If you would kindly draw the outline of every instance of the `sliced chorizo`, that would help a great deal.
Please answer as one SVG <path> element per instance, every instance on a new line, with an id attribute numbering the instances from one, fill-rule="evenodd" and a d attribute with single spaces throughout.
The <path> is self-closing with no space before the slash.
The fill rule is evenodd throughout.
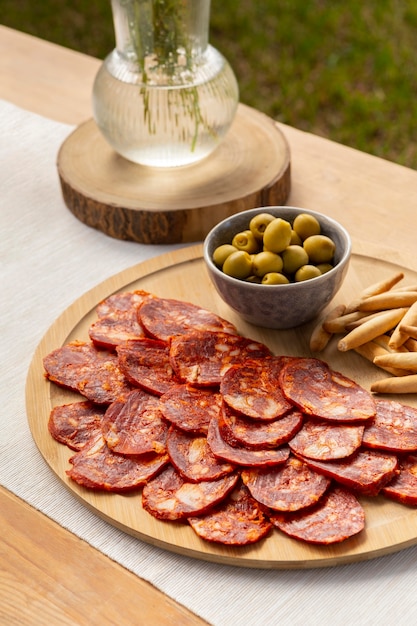
<path id="1" fill-rule="evenodd" d="M 304 458 L 305 462 L 313 469 L 333 479 L 337 482 L 359 493 L 371 496 L 377 495 L 382 487 L 386 485 L 398 472 L 398 460 L 396 456 L 392 454 L 368 450 L 359 450 L 352 458 L 335 461 L 317 461 L 312 459 Z"/>
<path id="2" fill-rule="evenodd" d="M 334 460 L 348 457 L 355 453 L 360 447 L 365 426 L 354 424 L 336 424 L 326 421 L 306 419 L 302 427 L 288 443 L 292 451 L 304 457 L 320 460 Z"/>
<path id="3" fill-rule="evenodd" d="M 113 452 L 107 445 L 104 437 L 100 434 L 93 439 L 69 460 L 72 465 L 71 469 L 67 470 L 67 475 L 73 480 L 86 488 L 117 492 L 129 491 L 140 487 L 157 474 L 170 462 L 167 454 L 156 454 L 127 457 Z"/>
<path id="4" fill-rule="evenodd" d="M 140 322 L 149 336 L 167 342 L 172 337 L 186 334 L 196 331 L 218 331 L 220 330 L 234 334 L 237 333 L 235 326 L 226 320 L 206 309 L 192 303 L 180 301 L 175 299 L 154 297 L 145 301 L 140 308 L 138 314 Z"/>
<path id="5" fill-rule="evenodd" d="M 131 392 L 123 402 L 116 402 L 109 406 L 102 420 L 102 431 L 107 444 L 114 452 L 127 455 L 135 455 L 151 453 L 166 453 L 166 443 L 169 427 L 160 410 L 158 398 L 140 389 Z"/>
<path id="6" fill-rule="evenodd" d="M 146 291 L 134 291 L 114 294 L 105 299 L 97 306 L 96 311 L 98 319 L 90 325 L 88 332 L 90 338 L 94 344 L 101 348 L 109 349 L 113 349 L 118 345 L 129 339 L 139 339 L 145 336 L 145 332 L 143 328 L 139 323 L 137 315 L 139 307 L 149 295 Z"/>
<path id="7" fill-rule="evenodd" d="M 66 445 L 73 450 L 79 450 L 93 437 L 101 433 L 101 421 L 105 412 L 105 407 L 100 406 L 88 401 L 82 401 L 54 407 L 51 412 L 48 422 L 48 428 L 49 432 L 56 441 Z"/>
<path id="8" fill-rule="evenodd" d="M 308 467 L 306 463 L 290 455 L 286 463 L 282 467 L 263 469 L 255 468 L 242 470 L 241 476 L 244 483 L 248 488 L 253 497 L 259 502 L 271 509 L 281 511 L 295 511 L 316 504 L 323 495 L 332 481 Z"/>
<path id="9" fill-rule="evenodd" d="M 217 479 L 233 472 L 236 466 L 228 462 L 217 459 L 214 455 L 209 446 L 205 435 L 195 435 L 183 432 L 173 426 L 169 430 L 167 440 L 167 450 L 172 464 L 183 478 L 191 482 L 197 482 Z"/>
<path id="10" fill-rule="evenodd" d="M 200 386 L 219 386 L 223 375 L 231 365 L 240 362 L 244 362 L 248 359 L 264 358 L 271 355 L 269 348 L 265 344 L 240 336 L 219 331 L 220 332 L 196 332 L 188 335 L 174 337 L 170 344 L 170 355 L 171 363 L 178 377 L 182 382 Z"/>
<path id="11" fill-rule="evenodd" d="M 219 427 L 218 419 L 213 418 L 209 425 L 207 436 L 208 443 L 214 455 L 219 458 L 240 466 L 253 467 L 271 467 L 284 464 L 289 457 L 290 451 L 288 446 L 282 446 L 278 448 L 272 449 L 255 450 L 239 446 L 231 446 L 222 438 Z"/>
<path id="12" fill-rule="evenodd" d="M 381 493 L 385 496 L 406 505 L 417 506 L 417 455 L 411 454 L 400 461 L 400 473 L 393 478 L 391 482 L 381 489 Z"/>
<path id="13" fill-rule="evenodd" d="M 341 542 L 361 532 L 365 526 L 365 514 L 362 506 L 354 494 L 341 487 L 334 487 L 327 492 L 315 507 L 293 513 L 281 513 L 275 512 L 270 516 L 270 520 L 277 528 L 290 537 L 313 544 L 322 545 L 328 545 Z"/>
<path id="14" fill-rule="evenodd" d="M 183 520 L 189 516 L 203 514 L 224 499 L 234 488 L 239 478 L 237 473 L 230 474 L 214 481 L 204 481 L 197 483 L 192 483 L 183 479 L 171 464 L 166 469 L 153 479 L 149 480 L 143 489 L 142 496 L 142 505 L 145 510 L 157 519 L 174 520 Z"/>
<path id="15" fill-rule="evenodd" d="M 252 544 L 261 540 L 271 531 L 272 524 L 266 516 L 257 502 L 250 494 L 245 485 L 240 484 L 228 497 L 225 501 L 218 505 L 211 511 L 200 517 L 188 517 L 188 522 L 199 537 L 207 541 L 233 546 L 242 546 Z"/>
<path id="16" fill-rule="evenodd" d="M 303 416 L 301 412 L 295 409 L 289 413 L 282 417 L 273 421 L 261 422 L 240 415 L 224 403 L 219 418 L 219 425 L 221 434 L 224 440 L 232 446 L 243 446 L 252 449 L 256 449 L 275 448 L 289 441 L 299 430 L 303 423 Z"/>
<path id="17" fill-rule="evenodd" d="M 372 395 L 355 382 L 342 374 L 333 370 L 322 360 L 311 358 L 295 358 L 288 361 L 281 370 L 280 379 L 281 387 L 285 396 L 306 414 L 311 416 L 341 423 L 364 422 L 371 419 L 375 416 L 375 403 Z"/>
<path id="18" fill-rule="evenodd" d="M 248 361 L 234 365 L 227 370 L 221 379 L 220 391 L 226 403 L 237 412 L 255 419 L 269 421 L 281 417 L 290 411 L 293 405 L 284 397 L 279 384 L 279 374 L 285 361 L 283 357 L 271 357 L 256 361 Z"/>
<path id="19" fill-rule="evenodd" d="M 206 435 L 211 418 L 218 416 L 221 409 L 222 399 L 220 394 L 211 388 L 200 388 L 187 384 L 178 384 L 161 396 L 160 401 L 160 408 L 165 418 L 179 429 L 192 433 L 202 433 Z"/>
<path id="20" fill-rule="evenodd" d="M 371 423 L 366 425 L 363 436 L 363 445 L 367 447 L 399 453 L 417 451 L 417 409 L 392 400 L 375 399 L 376 413 L 374 420 Z"/>

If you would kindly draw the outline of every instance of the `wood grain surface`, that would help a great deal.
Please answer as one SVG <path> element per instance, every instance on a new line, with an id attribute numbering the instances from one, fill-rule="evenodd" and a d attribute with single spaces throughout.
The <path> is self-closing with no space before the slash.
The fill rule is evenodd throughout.
<path id="1" fill-rule="evenodd" d="M 291 188 L 290 153 L 286 139 L 273 121 L 265 115 L 241 103 L 232 126 L 224 140 L 210 156 L 195 164 L 180 168 L 156 168 L 137 165 L 119 156 L 105 141 L 93 120 L 89 120 L 76 128 L 62 144 L 58 157 L 58 170 L 64 199 L 67 206 L 80 221 L 115 238 L 150 244 L 164 244 L 201 241 L 216 223 L 236 212 L 258 206 L 285 204 Z"/>
<path id="2" fill-rule="evenodd" d="M 88 507 L 112 524 L 137 538 L 174 552 L 209 561 L 246 567 L 269 568 L 302 568 L 330 566 L 367 559 L 393 552 L 417 543 L 417 510 L 390 501 L 382 497 L 361 499 L 366 511 L 366 530 L 339 545 L 320 547 L 304 544 L 284 536 L 276 530 L 263 541 L 251 547 L 233 548 L 208 543 L 198 538 L 187 524 L 158 521 L 141 509 L 141 492 L 127 495 L 110 494 L 84 489 L 67 478 L 68 460 L 73 453 L 64 446 L 55 442 L 48 433 L 47 426 L 50 411 L 53 406 L 81 399 L 78 395 L 61 389 L 44 378 L 42 358 L 52 350 L 72 340 L 88 340 L 87 329 L 95 317 L 95 306 L 104 298 L 117 291 L 142 289 L 163 297 L 172 297 L 192 302 L 210 309 L 235 323 L 242 334 L 267 343 L 274 353 L 301 356 L 311 356 L 308 345 L 313 323 L 292 330 L 276 331 L 254 327 L 240 320 L 218 296 L 209 280 L 202 257 L 202 249 L 200 245 L 174 251 L 128 269 L 106 280 L 71 305 L 50 328 L 39 345 L 32 362 L 27 381 L 27 409 L 30 428 L 35 441 L 46 461 L 71 492 Z M 398 270 L 397 265 L 360 254 L 354 254 L 343 287 L 332 304 L 351 301 L 360 289 Z M 371 382 L 387 375 L 355 353 L 339 353 L 332 342 L 321 355 L 333 368 L 344 373 L 369 389 Z M 404 284 L 416 282 L 417 272 L 402 268 L 405 274 Z M 417 399 L 415 395 L 395 399 L 417 406 Z"/>

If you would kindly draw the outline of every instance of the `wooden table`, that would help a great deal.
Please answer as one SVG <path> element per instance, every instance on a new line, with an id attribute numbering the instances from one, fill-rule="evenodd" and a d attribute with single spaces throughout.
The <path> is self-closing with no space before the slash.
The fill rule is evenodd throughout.
<path id="1" fill-rule="evenodd" d="M 162 624 L 203 624 L 202 620 L 64 529 L 4 489 L 0 487 L 0 566 L 1 570 L 0 619 L 7 623 L 114 624 L 133 624 L 137 618 L 135 607 L 141 602 L 143 623 Z M 417 261 L 412 258 L 415 246 L 415 229 L 408 226 L 414 223 L 417 204 L 417 172 L 280 124 L 290 144 L 292 164 L 292 190 L 288 204 L 303 206 L 330 214 L 348 227 L 356 249 L 366 249 L 379 257 L 387 255 L 390 261 L 404 263 L 417 269 Z M 101 61 L 0 26 L 0 97 L 28 110 L 61 122 L 77 124 L 91 117 L 90 99 L 93 79 Z M 398 227 L 392 228 L 393 214 Z"/>

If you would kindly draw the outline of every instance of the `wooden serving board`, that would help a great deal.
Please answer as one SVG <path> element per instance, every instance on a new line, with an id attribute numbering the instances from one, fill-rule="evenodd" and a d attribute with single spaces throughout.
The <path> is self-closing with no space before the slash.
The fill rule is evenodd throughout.
<path id="1" fill-rule="evenodd" d="M 376 498 L 361 498 L 366 514 L 366 529 L 358 535 L 340 544 L 326 547 L 312 546 L 289 538 L 274 529 L 271 535 L 259 543 L 249 547 L 235 548 L 212 544 L 199 539 L 187 524 L 158 521 L 141 508 L 141 491 L 125 495 L 97 492 L 83 488 L 67 478 L 68 460 L 74 453 L 51 438 L 47 428 L 50 411 L 54 406 L 83 399 L 77 394 L 61 389 L 44 378 L 42 360 L 50 351 L 75 339 L 88 340 L 88 327 L 95 318 L 95 307 L 104 298 L 115 292 L 142 289 L 163 297 L 171 297 L 192 302 L 212 310 L 233 322 L 243 334 L 268 344 L 275 354 L 309 356 L 309 338 L 314 322 L 293 330 L 277 331 L 254 327 L 239 319 L 219 297 L 208 277 L 202 256 L 202 247 L 198 245 L 174 251 L 132 267 L 106 280 L 73 303 L 49 329 L 36 350 L 28 374 L 26 390 L 27 414 L 32 435 L 40 451 L 50 467 L 76 497 L 97 514 L 120 529 L 146 542 L 177 553 L 205 560 L 238 566 L 262 568 L 305 568 L 331 566 L 378 557 L 417 544 L 417 510 L 392 502 L 380 496 Z M 360 289 L 401 269 L 405 275 L 404 284 L 417 282 L 417 272 L 405 269 L 391 263 L 354 253 L 344 285 L 332 304 L 351 301 Z M 368 389 L 373 380 L 386 376 L 383 372 L 354 353 L 339 353 L 333 341 L 320 356 L 334 368 L 355 380 Z M 392 398 L 417 406 L 417 395 Z"/>
<path id="2" fill-rule="evenodd" d="M 165 244 L 201 241 L 213 226 L 234 213 L 259 206 L 285 205 L 291 186 L 289 146 L 285 138 L 272 119 L 250 107 L 240 104 L 234 121 L 225 139 L 212 154 L 200 162 L 181 168 L 157 168 L 140 166 L 121 157 L 107 144 L 94 121 L 89 120 L 75 129 L 64 142 L 58 154 L 58 171 L 65 204 L 80 221 L 113 237 L 148 244 Z"/>

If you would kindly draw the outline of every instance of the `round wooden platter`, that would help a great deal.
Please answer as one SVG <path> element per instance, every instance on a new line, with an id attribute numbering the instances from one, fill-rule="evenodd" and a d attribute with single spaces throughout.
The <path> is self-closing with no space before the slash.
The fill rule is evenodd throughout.
<path id="1" fill-rule="evenodd" d="M 134 266 L 108 279 L 73 303 L 49 329 L 36 350 L 28 374 L 26 389 L 27 414 L 32 435 L 41 453 L 51 468 L 73 494 L 97 514 L 118 528 L 146 542 L 177 553 L 205 560 L 237 566 L 275 569 L 326 567 L 374 558 L 397 551 L 417 543 L 417 510 L 390 501 L 381 496 L 374 498 L 361 498 L 366 514 L 366 528 L 358 535 L 340 544 L 322 547 L 306 544 L 289 538 L 275 529 L 266 539 L 250 547 L 235 548 L 212 544 L 199 539 L 187 524 L 158 521 L 141 508 L 141 491 L 123 495 L 87 490 L 67 478 L 68 460 L 74 453 L 51 438 L 47 426 L 50 411 L 54 406 L 80 400 L 81 396 L 62 389 L 44 379 L 42 360 L 50 351 L 72 340 L 88 340 L 88 327 L 95 318 L 95 306 L 113 292 L 142 289 L 163 297 L 171 297 L 196 303 L 218 313 L 235 324 L 242 334 L 267 343 L 275 354 L 309 356 L 309 338 L 314 322 L 292 330 L 278 331 L 254 327 L 239 319 L 218 296 L 207 275 L 202 256 L 202 247 L 198 245 L 171 252 Z M 363 255 L 354 254 L 343 287 L 332 303 L 349 302 L 355 297 L 360 289 L 397 271 L 399 266 Z M 339 352 L 332 341 L 321 355 L 332 367 L 357 381 L 364 387 L 369 389 L 371 382 L 386 374 L 356 354 Z M 401 268 L 405 275 L 404 284 L 417 283 L 417 272 Z M 417 395 L 391 397 L 417 407 Z"/>
<path id="2" fill-rule="evenodd" d="M 289 195 L 291 183 L 289 147 L 285 138 L 271 118 L 240 103 L 236 117 L 225 139 L 209 157 L 193 165 L 177 168 L 154 168 L 137 165 L 118 155 L 105 141 L 93 119 L 75 128 L 60 148 L 57 165 L 64 201 L 72 213 L 82 222 L 115 238 L 150 244 L 164 244 L 201 241 L 216 223 L 239 211 L 259 206 L 284 205 Z"/>

